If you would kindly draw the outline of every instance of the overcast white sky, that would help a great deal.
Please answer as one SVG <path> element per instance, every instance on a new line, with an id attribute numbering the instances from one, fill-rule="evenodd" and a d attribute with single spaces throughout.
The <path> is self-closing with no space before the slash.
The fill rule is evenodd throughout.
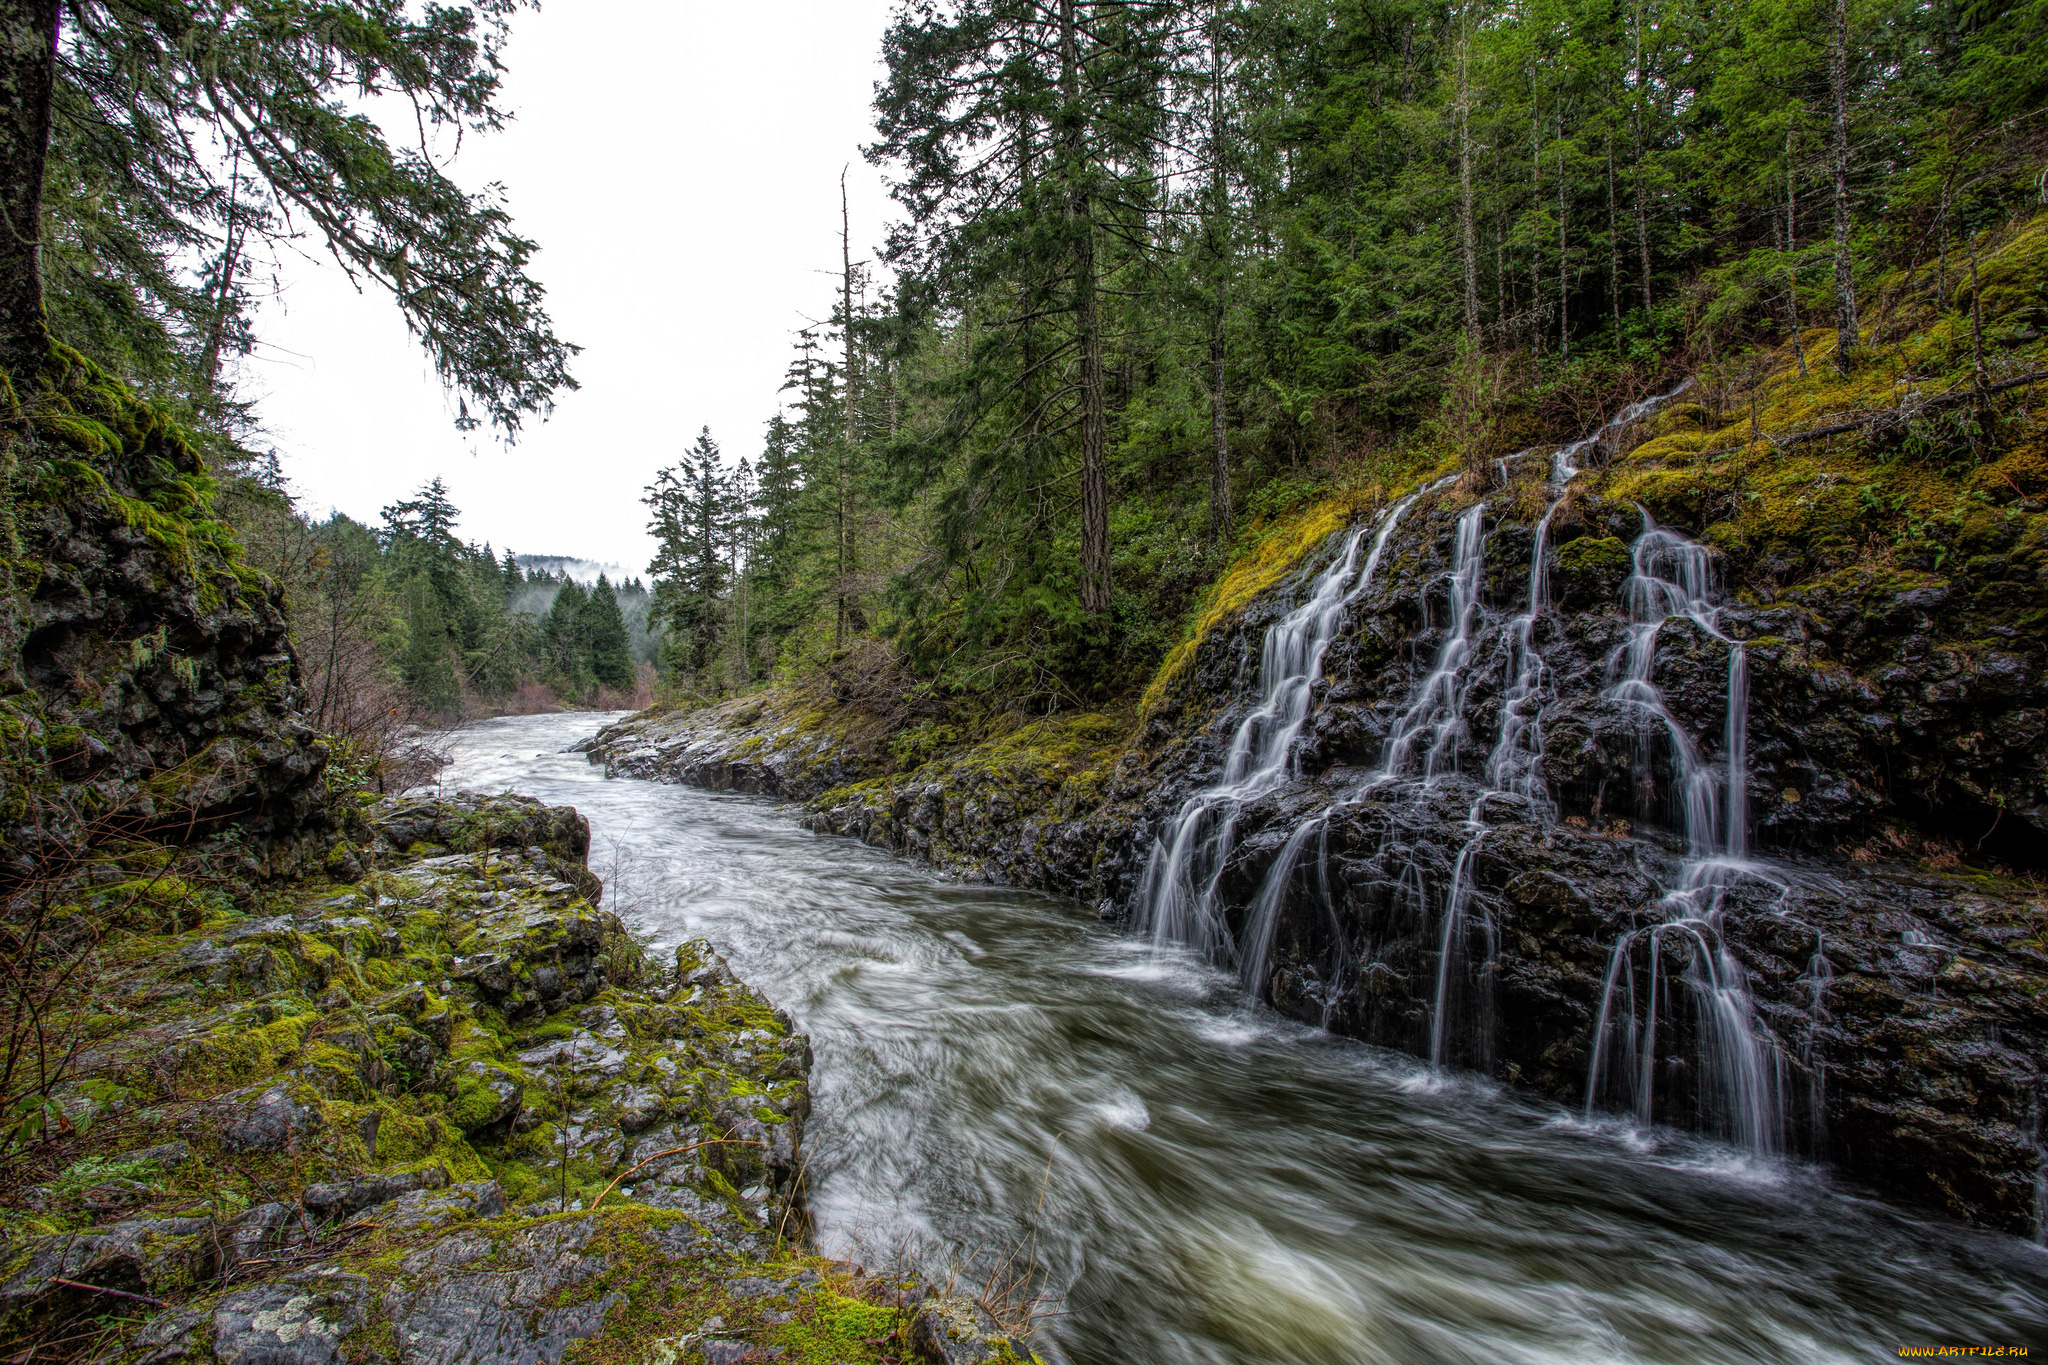
<path id="1" fill-rule="evenodd" d="M 534 262 L 559 334 L 585 348 L 572 369 L 582 386 L 508 450 L 485 433 L 455 432 L 448 400 L 386 295 L 356 292 L 333 264 L 286 257 L 284 293 L 256 316 L 263 348 L 241 368 L 241 394 L 252 399 L 303 508 L 318 517 L 334 507 L 363 520 L 439 473 L 464 514 L 460 533 L 498 548 L 615 562 L 641 574 L 651 553 L 638 494 L 706 423 L 731 457 L 757 454 L 797 329 L 828 314 L 839 261 L 839 172 L 847 165 L 856 259 L 877 244 L 892 210 L 879 175 L 860 158 L 891 0 L 552 0 L 539 12 L 519 15 L 508 47 L 503 105 L 517 116 L 506 132 L 466 142 L 452 172 L 469 189 L 502 180 L 517 229 L 541 245 Z"/>

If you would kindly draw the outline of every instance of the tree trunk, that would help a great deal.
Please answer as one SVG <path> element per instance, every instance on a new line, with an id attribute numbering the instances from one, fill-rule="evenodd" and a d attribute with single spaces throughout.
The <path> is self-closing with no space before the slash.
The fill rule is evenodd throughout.
<path id="1" fill-rule="evenodd" d="M 837 497 L 836 518 L 838 535 L 836 596 L 837 602 L 835 644 L 842 646 L 850 619 L 857 618 L 858 608 L 850 605 L 848 590 L 854 563 L 849 462 L 856 435 L 855 348 L 853 302 L 853 280 L 850 256 L 850 220 L 846 184 L 846 173 L 843 168 L 841 180 L 842 198 L 842 309 L 844 352 L 843 375 L 844 405 L 842 438 L 836 464 Z"/>
<path id="2" fill-rule="evenodd" d="M 1225 293 L 1230 249 L 1228 184 L 1224 167 L 1225 145 L 1221 0 L 1212 10 L 1211 52 L 1212 74 L 1210 141 L 1213 251 L 1217 274 L 1211 320 L 1210 351 L 1211 375 L 1211 451 L 1210 540 L 1220 545 L 1228 536 L 1234 520 L 1228 442 L 1225 327 L 1227 322 Z"/>
<path id="3" fill-rule="evenodd" d="M 1531 240 L 1531 287 L 1532 349 L 1540 353 L 1544 334 L 1542 314 L 1544 296 L 1541 278 L 1540 241 Z M 1540 109 L 1536 69 L 1533 64 L 1530 69 L 1532 104 L 1532 210 L 1540 212 L 1541 196 L 1541 172 Z"/>
<path id="4" fill-rule="evenodd" d="M 1508 230 L 1504 221 L 1496 225 L 1496 322 L 1503 327 L 1510 315 L 1510 301 L 1507 293 L 1508 283 L 1508 273 L 1505 258 L 1505 238 Z"/>
<path id="5" fill-rule="evenodd" d="M 18 392 L 25 392 L 46 354 L 48 336 L 44 304 L 40 246 L 42 193 L 49 140 L 60 0 L 10 0 L 0 8 L 0 364 L 13 376 Z"/>
<path id="6" fill-rule="evenodd" d="M 1607 148 L 1607 223 L 1610 248 L 1609 292 L 1616 354 L 1620 356 L 1622 349 L 1621 316 L 1621 248 L 1619 238 L 1613 143 L 1610 135 Z"/>
<path id="7" fill-rule="evenodd" d="M 1210 530 L 1212 543 L 1220 544 L 1228 537 L 1234 518 L 1229 460 L 1229 446 L 1226 416 L 1226 356 L 1224 340 L 1224 311 L 1220 299 L 1212 317 L 1210 356 L 1212 371 L 1211 417 L 1212 435 L 1211 466 Z"/>
<path id="8" fill-rule="evenodd" d="M 1562 356 L 1569 360 L 1570 342 L 1568 308 L 1568 273 L 1566 266 L 1568 248 L 1566 182 L 1561 104 L 1557 112 L 1556 141 L 1558 192 L 1558 235 L 1559 245 L 1558 284 L 1560 339 Z"/>
<path id="9" fill-rule="evenodd" d="M 1102 615 L 1109 606 L 1109 560 L 1103 379 L 1091 197 L 1086 169 L 1085 120 L 1081 109 L 1079 39 L 1075 0 L 1061 0 L 1061 75 L 1067 188 L 1067 212 L 1073 262 L 1075 324 L 1080 356 L 1082 467 L 1082 530 L 1080 598 L 1083 609 L 1091 615 Z"/>
<path id="10" fill-rule="evenodd" d="M 210 402 L 217 387 L 225 329 L 231 315 L 234 300 L 233 283 L 243 242 L 242 230 L 234 222 L 234 206 L 231 201 L 228 235 L 224 250 L 222 266 L 202 360 L 204 391 L 194 397 L 202 403 Z"/>
<path id="11" fill-rule="evenodd" d="M 1848 41 L 1848 0 L 1835 0 L 1830 33 L 1828 65 L 1832 102 L 1832 164 L 1834 184 L 1834 278 L 1837 336 L 1836 366 L 1846 372 L 1858 344 L 1857 304 L 1850 253 L 1851 213 L 1849 198 Z"/>
<path id="12" fill-rule="evenodd" d="M 1790 264 L 1790 259 L 1796 252 L 1796 171 L 1794 161 L 1797 129 L 1787 127 L 1787 196 L 1784 229 L 1787 256 L 1788 317 L 1799 371 L 1802 376 L 1810 374 L 1805 358 L 1803 339 L 1798 313 L 1796 268 Z"/>
<path id="13" fill-rule="evenodd" d="M 1642 134 L 1641 102 L 1645 88 L 1641 13 L 1638 7 L 1634 17 L 1634 98 L 1631 105 L 1630 118 L 1634 149 L 1635 194 L 1634 203 L 1638 249 L 1641 268 L 1641 288 L 1644 312 L 1647 316 L 1652 306 L 1651 272 L 1652 266 L 1647 220 L 1647 195 Z"/>
<path id="14" fill-rule="evenodd" d="M 1471 98 L 1468 64 L 1469 38 L 1465 31 L 1465 15 L 1461 8 L 1459 44 L 1457 54 L 1460 203 L 1460 223 L 1463 260 L 1464 324 L 1468 339 L 1477 346 L 1480 331 L 1474 215 L 1473 147 L 1470 129 L 1470 108 Z"/>

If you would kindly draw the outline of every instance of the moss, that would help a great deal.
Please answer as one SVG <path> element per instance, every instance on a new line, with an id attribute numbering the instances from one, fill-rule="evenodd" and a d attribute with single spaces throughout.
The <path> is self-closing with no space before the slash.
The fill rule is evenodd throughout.
<path id="1" fill-rule="evenodd" d="M 263 1024 L 239 1017 L 209 1032 L 194 1045 L 184 1062 L 190 1081 L 223 1089 L 272 1075 L 300 1052 L 304 1038 L 317 1018 L 308 1012 L 287 1014 Z"/>
<path id="2" fill-rule="evenodd" d="M 1186 637 L 1169 652 L 1140 700 L 1140 714 L 1149 714 L 1163 699 L 1172 684 L 1192 662 L 1198 643 L 1293 571 L 1308 554 L 1345 526 L 1362 508 L 1361 498 L 1348 496 L 1322 501 L 1271 524 L 1255 528 L 1251 545 L 1234 559 L 1200 605 Z"/>
<path id="3" fill-rule="evenodd" d="M 904 1314 L 892 1305 L 869 1302 L 827 1290 L 805 1298 L 797 1309 L 797 1318 L 777 1331 L 772 1339 L 803 1365 L 825 1365 L 864 1358 L 875 1350 L 875 1343 L 890 1338 L 903 1323 Z"/>
<path id="4" fill-rule="evenodd" d="M 1558 552 L 1558 567 L 1564 572 L 1574 574 L 1607 574 L 1626 569 L 1632 564 L 1630 548 L 1615 537 L 1581 537 L 1562 546 Z"/>
<path id="5" fill-rule="evenodd" d="M 1939 311 L 1928 288 L 1896 276 L 1884 288 L 1900 303 L 1891 330 L 1865 347 L 1847 375 L 1832 365 L 1833 332 L 1816 328 L 1803 338 L 1810 369 L 1802 375 L 1789 346 L 1767 356 L 1767 372 L 1756 385 L 1757 421 L 1753 431 L 1746 395 L 1728 395 L 1741 410 L 1724 421 L 1698 403 L 1660 419 L 1650 440 L 1616 460 L 1597 486 L 1604 498 L 1644 504 L 1658 519 L 1708 531 L 1710 541 L 1736 557 L 1821 572 L 1873 553 L 1938 569 L 1951 557 L 2012 536 L 2017 525 L 2039 526 L 2038 500 L 2048 491 L 2048 442 L 2039 415 L 2027 409 L 1993 418 L 1960 404 L 1914 410 L 1915 401 L 1969 391 L 1972 363 L 1968 293 Z M 2048 213 L 1985 245 L 1980 268 L 1987 330 L 1997 332 L 2008 316 L 2027 317 L 2048 290 Z M 1780 446 L 1787 435 L 1876 415 L 1888 420 L 1822 440 Z M 2043 357 L 2037 343 L 2018 363 L 2038 369 Z"/>

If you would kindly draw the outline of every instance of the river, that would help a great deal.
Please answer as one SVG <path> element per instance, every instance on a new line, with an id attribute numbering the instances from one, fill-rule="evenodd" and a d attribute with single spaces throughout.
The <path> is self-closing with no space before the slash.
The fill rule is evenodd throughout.
<path id="1" fill-rule="evenodd" d="M 1761 1161 L 1675 1132 L 1586 1123 L 1559 1105 L 1309 1029 L 1247 1005 L 1233 977 L 1102 925 L 1088 908 L 1047 896 L 955 882 L 844 838 L 812 835 L 774 801 L 617 779 L 565 750 L 613 717 L 575 713 L 486 721 L 455 736 L 445 789 L 521 792 L 584 812 L 609 903 L 658 946 L 705 936 L 812 1037 L 814 1116 L 806 1133 L 818 1240 L 828 1253 L 978 1281 L 993 1267 L 1030 1272 L 1048 1296 L 1039 1350 L 1077 1365 L 1318 1365 L 1322 1363 L 1870 1362 L 1912 1345 L 2048 1345 L 2048 1250 L 1887 1207 L 1807 1165 Z"/>

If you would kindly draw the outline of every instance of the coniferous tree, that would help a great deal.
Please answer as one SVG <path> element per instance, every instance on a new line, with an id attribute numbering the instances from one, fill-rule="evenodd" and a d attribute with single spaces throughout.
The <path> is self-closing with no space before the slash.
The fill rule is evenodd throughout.
<path id="1" fill-rule="evenodd" d="M 590 649 L 586 632 L 586 592 L 572 579 L 565 575 L 542 626 L 543 658 L 547 676 L 561 690 L 570 696 L 581 697 L 593 680 L 589 668 Z"/>
<path id="2" fill-rule="evenodd" d="M 574 349 L 556 338 L 527 264 L 536 245 L 516 234 L 495 190 L 471 195 L 443 175 L 424 142 L 429 124 L 479 132 L 498 127 L 499 56 L 516 3 L 481 0 L 411 9 L 346 0 L 200 8 L 187 0 L 35 0 L 0 11 L 0 183 L 6 247 L 0 247 L 0 360 L 27 393 L 51 327 L 208 411 L 224 350 L 246 349 L 246 245 L 251 238 L 282 242 L 310 224 L 352 276 L 386 288 L 443 377 L 462 395 L 460 423 L 474 426 L 469 401 L 508 434 L 571 382 L 565 366 Z M 391 145 L 378 122 L 348 103 L 397 96 L 420 112 L 421 146 Z M 178 260 L 187 254 L 208 258 L 198 288 L 181 277 Z"/>
<path id="3" fill-rule="evenodd" d="M 728 537 L 735 512 L 728 476 L 722 467 L 719 448 L 706 427 L 677 464 L 659 471 L 641 499 L 653 514 L 648 527 L 658 546 L 650 571 L 655 581 L 651 616 L 665 631 L 662 661 L 672 674 L 700 675 L 715 656 L 724 632 Z"/>
<path id="4" fill-rule="evenodd" d="M 899 269 L 922 275 L 955 307 L 973 310 L 978 332 L 975 354 L 942 431 L 899 448 L 896 458 L 918 464 L 927 479 L 955 449 L 975 449 L 974 495 L 958 497 L 947 510 L 944 542 L 955 565 L 1004 518 L 1007 536 L 1043 536 L 1039 488 L 1064 474 L 1072 481 L 1078 560 L 1071 582 L 1081 613 L 1098 618 L 1110 607 L 1104 284 L 1123 256 L 1149 253 L 1158 157 L 1173 128 L 1167 104 L 1188 16 L 1167 0 L 973 0 L 948 10 L 906 5 L 885 42 L 891 72 L 877 99 L 881 140 L 869 153 L 904 169 L 895 192 L 912 216 L 889 253 Z"/>
<path id="5" fill-rule="evenodd" d="M 589 672 L 598 684 L 613 688 L 627 688 L 633 684 L 633 663 L 630 655 L 626 628 L 614 590 L 602 572 L 579 613 L 580 634 L 586 643 Z"/>

